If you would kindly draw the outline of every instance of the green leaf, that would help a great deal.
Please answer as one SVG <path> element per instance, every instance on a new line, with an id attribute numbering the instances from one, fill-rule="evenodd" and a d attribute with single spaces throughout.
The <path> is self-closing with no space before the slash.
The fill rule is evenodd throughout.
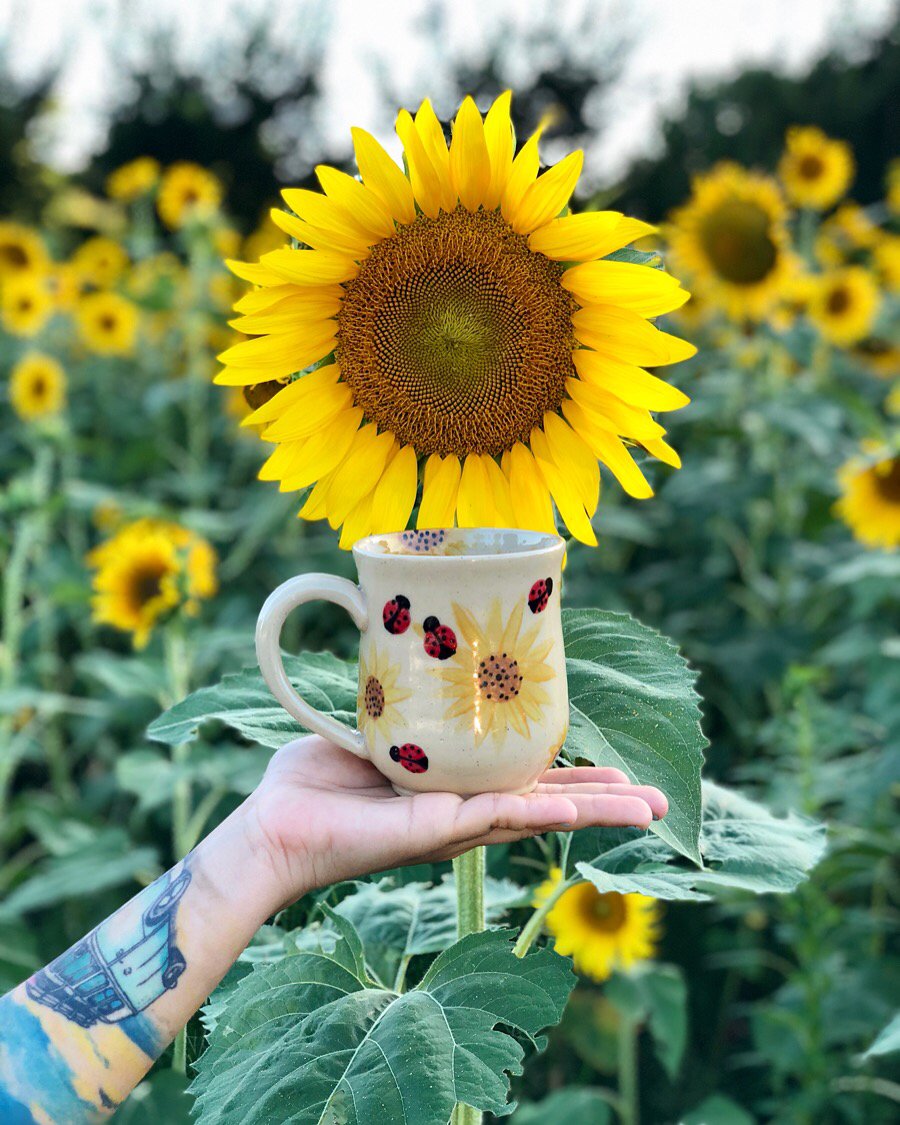
<path id="1" fill-rule="evenodd" d="M 679 1072 L 686 1044 L 687 1032 L 687 987 L 680 968 L 674 965 L 648 963 L 637 967 L 630 974 L 615 974 L 607 983 L 605 990 L 607 997 L 619 1011 L 623 1019 L 646 1023 L 652 1037 L 656 1054 L 670 1079 L 674 1080 Z"/>
<path id="2" fill-rule="evenodd" d="M 862 1057 L 866 1059 L 893 1053 L 900 1050 L 900 1012 L 898 1012 L 880 1032 Z"/>
<path id="3" fill-rule="evenodd" d="M 159 1125 L 162 1121 L 166 1125 L 190 1125 L 192 1100 L 186 1093 L 186 1077 L 171 1069 L 156 1072 L 138 1086 L 115 1113 L 115 1125 Z"/>
<path id="4" fill-rule="evenodd" d="M 232 747 L 219 745 L 208 747 L 196 744 L 185 762 L 176 764 L 163 754 L 151 749 L 136 750 L 123 754 L 116 762 L 116 778 L 122 788 L 135 796 L 142 811 L 148 811 L 170 804 L 180 778 L 207 787 L 248 796 L 259 782 L 271 755 L 267 749 L 246 746 Z"/>
<path id="5" fill-rule="evenodd" d="M 410 883 L 398 886 L 392 879 L 358 884 L 356 892 L 343 899 L 335 909 L 336 913 L 350 920 L 358 931 L 365 947 L 367 961 L 384 981 L 392 981 L 401 961 L 412 956 L 437 953 L 451 945 L 456 938 L 456 892 L 453 877 L 449 875 L 439 884 Z M 488 921 L 495 922 L 510 908 L 522 904 L 523 888 L 509 881 L 486 878 L 485 883 L 485 905 Z"/>
<path id="6" fill-rule="evenodd" d="M 696 676 L 671 641 L 627 615 L 596 610 L 571 610 L 563 612 L 571 719 L 566 754 L 624 770 L 636 783 L 656 785 L 668 796 L 669 812 L 664 820 L 653 826 L 653 832 L 687 857 L 699 863 L 698 838 L 701 812 L 700 773 L 706 741 L 700 727 L 700 711 L 695 686 Z"/>
<path id="7" fill-rule="evenodd" d="M 577 844 L 578 854 L 584 854 L 590 842 L 601 849 L 591 860 L 576 860 L 575 867 L 582 876 L 595 885 L 600 892 L 637 893 L 668 900 L 701 901 L 722 889 L 737 889 L 760 893 L 785 893 L 796 888 L 823 856 L 826 844 L 824 826 L 793 814 L 783 818 L 774 817 L 763 805 L 721 786 L 706 782 L 703 786 L 703 819 L 699 849 L 705 868 L 688 868 L 661 840 L 627 831 L 611 833 L 600 830 L 588 831 Z"/>
<path id="8" fill-rule="evenodd" d="M 275 701 L 257 669 L 247 668 L 237 673 L 226 675 L 219 684 L 198 690 L 159 716 L 147 729 L 150 737 L 167 744 L 177 745 L 195 738 L 203 724 L 215 720 L 222 722 L 249 740 L 270 748 L 278 748 L 304 731 Z M 310 653 L 296 657 L 284 656 L 285 670 L 310 705 L 349 724 L 355 724 L 357 685 L 356 665 L 341 660 L 329 653 Z"/>
<path id="9" fill-rule="evenodd" d="M 542 949 L 519 959 L 512 952 L 512 932 L 491 931 L 468 936 L 438 956 L 418 986 L 403 995 L 376 986 L 332 956 L 307 951 L 258 968 L 235 987 L 218 1019 L 191 1090 L 196 1096 L 200 1123 L 253 1125 L 289 1119 L 297 1125 L 325 1122 L 358 1125 L 381 1121 L 397 1125 L 429 1125 L 447 1121 L 459 1101 L 499 1114 L 509 1112 L 509 1074 L 521 1073 L 523 1046 L 501 1024 L 536 1044 L 543 1029 L 559 1020 L 574 979 L 568 960 Z"/>
<path id="10" fill-rule="evenodd" d="M 680 1118 L 680 1125 L 754 1125 L 756 1119 L 733 1100 L 723 1095 L 716 1094 L 707 1098 L 694 1109 Z"/>
<path id="11" fill-rule="evenodd" d="M 600 1091 L 585 1087 L 577 1087 L 556 1091 L 537 1103 L 522 1104 L 511 1117 L 511 1125 L 557 1125 L 564 1121 L 594 1125 L 605 1125 L 612 1120 L 611 1109 L 606 1096 Z"/>

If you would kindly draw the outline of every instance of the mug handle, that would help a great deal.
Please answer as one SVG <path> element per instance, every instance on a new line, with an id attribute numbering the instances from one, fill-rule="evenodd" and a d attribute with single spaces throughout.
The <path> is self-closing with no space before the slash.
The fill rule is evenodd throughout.
<path id="1" fill-rule="evenodd" d="M 280 637 L 285 620 L 292 610 L 304 603 L 319 599 L 332 602 L 347 611 L 362 633 L 368 628 L 368 611 L 362 590 L 349 580 L 325 573 L 310 573 L 287 580 L 268 597 L 260 612 L 256 628 L 256 650 L 259 666 L 265 681 L 275 698 L 287 712 L 307 729 L 327 739 L 362 758 L 368 758 L 363 733 L 312 707 L 294 690 L 284 668 L 280 644 Z"/>

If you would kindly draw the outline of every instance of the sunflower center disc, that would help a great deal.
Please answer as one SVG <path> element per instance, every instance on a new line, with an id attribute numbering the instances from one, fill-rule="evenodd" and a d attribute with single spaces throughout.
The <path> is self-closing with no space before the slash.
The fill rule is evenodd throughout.
<path id="1" fill-rule="evenodd" d="M 3 244 L 0 248 L 0 261 L 8 263 L 11 267 L 20 268 L 27 266 L 28 262 L 28 256 L 22 248 L 14 244 Z"/>
<path id="2" fill-rule="evenodd" d="M 766 211 L 752 202 L 731 198 L 709 212 L 700 224 L 699 237 L 703 249 L 716 272 L 726 281 L 736 285 L 751 285 L 763 281 L 776 264 L 777 248 L 771 236 L 770 219 Z"/>
<path id="3" fill-rule="evenodd" d="M 479 686 L 487 699 L 502 702 L 508 702 L 519 694 L 522 683 L 522 676 L 519 670 L 517 660 L 505 654 L 493 654 L 480 662 L 478 668 L 478 678 Z"/>
<path id="4" fill-rule="evenodd" d="M 526 237 L 516 234 L 497 211 L 470 212 L 460 207 L 433 220 L 423 215 L 374 248 L 348 287 L 340 314 L 336 357 L 342 372 L 365 416 L 424 454 L 500 453 L 519 440 L 526 441 L 547 410 L 555 410 L 563 399 L 566 380 L 572 373 L 574 299 L 560 284 L 562 266 L 528 249 Z"/>
<path id="5" fill-rule="evenodd" d="M 802 178 L 808 180 L 815 180 L 821 177 L 824 170 L 824 166 L 822 160 L 816 155 L 810 154 L 805 156 L 800 160 L 798 168 L 799 173 Z"/>
<path id="6" fill-rule="evenodd" d="M 842 287 L 836 287 L 828 295 L 826 302 L 827 311 L 831 314 L 837 316 L 846 312 L 849 308 L 851 304 L 851 298 L 846 288 Z"/>
<path id="7" fill-rule="evenodd" d="M 615 932 L 621 929 L 625 919 L 625 908 L 623 896 L 613 892 L 600 894 L 593 887 L 588 885 L 582 903 L 582 907 L 587 921 L 594 930 L 606 932 Z"/>
<path id="8" fill-rule="evenodd" d="M 889 502 L 900 505 L 900 458 L 894 458 L 886 473 L 875 471 L 875 479 L 876 487 L 880 495 Z"/>
<path id="9" fill-rule="evenodd" d="M 366 713 L 373 719 L 379 719 L 384 712 L 385 702 L 385 696 L 383 686 L 375 676 L 370 675 L 367 679 L 364 694 Z"/>
<path id="10" fill-rule="evenodd" d="M 162 568 L 145 568 L 134 573 L 132 580 L 132 599 L 136 608 L 141 608 L 159 596 L 161 592 L 163 572 Z"/>

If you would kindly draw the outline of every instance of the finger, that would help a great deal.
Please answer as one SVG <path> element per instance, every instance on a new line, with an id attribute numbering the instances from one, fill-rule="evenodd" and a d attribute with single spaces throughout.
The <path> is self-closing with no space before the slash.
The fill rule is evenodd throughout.
<path id="1" fill-rule="evenodd" d="M 576 793 L 569 798 L 575 806 L 577 811 L 576 827 L 631 827 L 646 830 L 652 821 L 653 813 L 651 806 L 640 797 L 627 795 Z"/>
<path id="2" fill-rule="evenodd" d="M 616 783 L 604 784 L 583 782 L 564 785 L 542 783 L 539 787 L 539 792 L 560 793 L 573 798 L 576 794 L 600 794 L 639 797 L 649 805 L 655 818 L 660 820 L 668 810 L 668 802 L 664 794 L 655 787 Z"/>
<path id="3" fill-rule="evenodd" d="M 628 784 L 631 780 L 625 772 L 615 767 L 589 767 L 559 767 L 548 769 L 539 779 L 539 783 L 553 782 L 562 784 L 591 782 Z"/>
<path id="4" fill-rule="evenodd" d="M 575 825 L 579 814 L 574 802 L 565 796 L 534 792 L 524 795 L 493 793 L 480 794 L 463 801 L 456 811 L 449 844 L 485 837 L 496 831 L 547 831 L 552 826 Z"/>

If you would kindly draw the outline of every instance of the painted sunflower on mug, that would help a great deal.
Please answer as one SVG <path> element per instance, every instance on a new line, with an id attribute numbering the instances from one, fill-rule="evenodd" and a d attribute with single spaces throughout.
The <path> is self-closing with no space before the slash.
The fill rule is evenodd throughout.
<path id="1" fill-rule="evenodd" d="M 360 178 L 321 165 L 316 170 L 324 194 L 294 188 L 282 193 L 293 214 L 273 210 L 272 219 L 297 245 L 264 253 L 258 263 L 229 262 L 235 274 L 256 286 L 236 303 L 235 329 L 253 337 L 223 352 L 219 384 L 245 386 L 288 379 L 289 383 L 244 420 L 277 446 L 259 473 L 285 491 L 311 489 L 299 514 L 340 528 L 344 548 L 370 533 L 416 527 L 495 525 L 555 532 L 554 506 L 573 537 L 596 545 L 591 519 L 598 504 L 602 462 L 634 498 L 653 494 L 632 453 L 639 449 L 677 468 L 680 462 L 655 414 L 684 407 L 686 395 L 647 370 L 693 356 L 694 346 L 655 327 L 652 319 L 681 307 L 689 295 L 671 275 L 644 263 L 609 258 L 653 228 L 613 211 L 569 214 L 567 208 L 581 171 L 582 154 L 576 151 L 540 173 L 540 126 L 516 153 L 508 91 L 482 117 L 471 97 L 464 100 L 455 118 L 449 143 L 429 101 L 396 119 L 406 173 L 365 130 L 352 130 Z"/>

